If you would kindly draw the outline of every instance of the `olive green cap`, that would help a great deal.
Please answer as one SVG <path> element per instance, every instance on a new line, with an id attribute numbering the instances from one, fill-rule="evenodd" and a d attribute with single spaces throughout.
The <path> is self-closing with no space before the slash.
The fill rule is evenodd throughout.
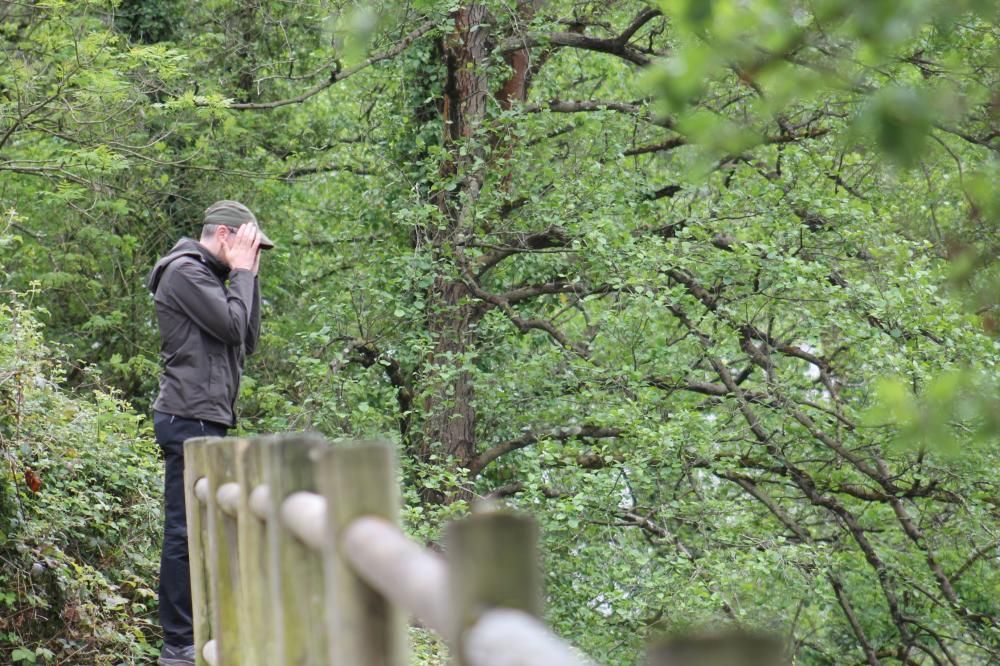
<path id="1" fill-rule="evenodd" d="M 266 250 L 276 246 L 264 233 L 256 217 L 246 206 L 239 202 L 231 200 L 219 200 L 205 210 L 203 223 L 221 225 L 237 229 L 244 224 L 251 223 L 256 225 L 260 234 L 260 248 Z"/>

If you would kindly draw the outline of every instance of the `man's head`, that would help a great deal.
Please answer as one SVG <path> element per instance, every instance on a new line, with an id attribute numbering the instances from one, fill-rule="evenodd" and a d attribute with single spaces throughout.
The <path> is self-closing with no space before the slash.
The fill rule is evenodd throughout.
<path id="1" fill-rule="evenodd" d="M 205 211 L 201 236 L 201 243 L 223 261 L 228 263 L 228 252 L 231 247 L 240 226 L 248 223 L 257 225 L 260 236 L 260 249 L 265 250 L 273 248 L 274 244 L 259 228 L 259 224 L 253 213 L 244 205 L 236 201 L 228 200 L 222 200 L 213 204 Z"/>

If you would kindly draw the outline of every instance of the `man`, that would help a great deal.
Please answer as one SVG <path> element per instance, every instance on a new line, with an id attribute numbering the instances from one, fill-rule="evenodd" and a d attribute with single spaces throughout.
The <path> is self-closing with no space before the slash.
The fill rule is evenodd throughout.
<path id="1" fill-rule="evenodd" d="M 195 664 L 183 473 L 183 442 L 190 437 L 223 436 L 236 423 L 235 407 L 244 359 L 255 350 L 260 335 L 260 295 L 258 273 L 260 250 L 275 246 L 259 229 L 253 212 L 239 202 L 223 200 L 206 209 L 200 242 L 183 237 L 166 256 L 159 260 L 148 277 L 148 286 L 154 297 L 160 332 L 163 367 L 158 396 L 153 406 L 155 435 L 165 459 L 165 521 L 159 585 L 159 615 L 165 638 L 159 661 L 160 666 L 187 666 Z"/>

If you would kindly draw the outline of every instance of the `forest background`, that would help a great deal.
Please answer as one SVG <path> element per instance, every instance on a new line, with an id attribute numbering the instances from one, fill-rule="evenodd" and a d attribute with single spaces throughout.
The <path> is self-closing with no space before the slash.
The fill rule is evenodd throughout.
<path id="1" fill-rule="evenodd" d="M 221 197 L 248 203 L 278 247 L 262 260 L 265 335 L 243 378 L 240 434 L 314 430 L 333 438 L 378 437 L 396 443 L 403 463 L 404 521 L 415 539 L 435 543 L 442 524 L 484 497 L 527 511 L 541 522 L 548 622 L 595 659 L 607 665 L 636 664 L 646 636 L 704 626 L 761 629 L 784 636 L 795 664 L 1000 664 L 1000 452 L 1000 309 L 998 9 L 986 0 L 602 0 L 419 0 L 365 4 L 318 0 L 24 0 L 0 3 L 0 526 L 0 660 L 5 663 L 148 664 L 158 650 L 155 601 L 161 471 L 148 411 L 156 390 L 158 339 L 145 273 L 180 236 L 197 234 L 203 208 Z M 440 646 L 414 630 L 418 663 L 444 663 Z"/>

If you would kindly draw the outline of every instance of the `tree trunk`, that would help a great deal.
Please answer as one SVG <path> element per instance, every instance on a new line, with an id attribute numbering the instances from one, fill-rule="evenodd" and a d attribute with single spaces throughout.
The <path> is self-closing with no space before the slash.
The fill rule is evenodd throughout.
<path id="1" fill-rule="evenodd" d="M 483 173 L 471 172 L 475 158 L 484 152 L 475 145 L 475 134 L 485 118 L 488 83 L 486 63 L 490 48 L 486 7 L 472 4 L 455 12 L 455 32 L 445 40 L 443 52 L 447 75 L 442 103 L 443 141 L 452 156 L 442 167 L 442 177 L 461 177 L 461 186 L 437 193 L 437 204 L 446 223 L 444 229 L 425 230 L 425 241 L 432 249 L 436 258 L 447 257 L 466 224 L 479 196 Z M 458 466 L 465 466 L 476 454 L 474 387 L 470 374 L 461 368 L 467 363 L 469 352 L 474 350 L 470 325 L 475 317 L 473 307 L 467 302 L 468 290 L 462 280 L 454 276 L 439 276 L 428 291 L 428 329 L 435 341 L 427 381 L 426 414 L 422 452 L 425 460 L 435 451 L 454 457 Z M 471 491 L 465 489 L 452 495 L 430 490 L 423 493 L 425 500 L 437 502 L 471 498 Z M 459 154 L 462 142 L 470 142 L 464 155 Z"/>
<path id="2" fill-rule="evenodd" d="M 421 239 L 438 260 L 461 261 L 461 237 L 474 237 L 473 220 L 489 161 L 486 148 L 491 147 L 497 155 L 509 156 L 513 146 L 507 138 L 494 133 L 490 136 L 477 134 L 486 120 L 490 86 L 488 59 L 495 43 L 489 27 L 494 23 L 483 5 L 468 5 L 454 12 L 455 31 L 443 40 L 442 49 L 446 77 L 441 106 L 443 143 L 450 157 L 441 167 L 442 180 L 458 179 L 458 186 L 437 192 L 436 202 L 444 222 L 444 228 L 427 228 Z M 467 467 L 477 454 L 474 378 L 462 367 L 467 367 L 475 350 L 475 341 L 471 327 L 482 313 L 469 300 L 469 290 L 460 277 L 461 265 L 449 275 L 437 277 L 428 294 L 428 329 L 435 340 L 426 384 L 425 417 L 421 452 L 425 460 L 435 451 L 451 456 L 457 465 Z M 504 56 L 511 68 L 510 76 L 497 87 L 496 97 L 503 110 L 525 100 L 530 84 L 532 65 L 528 49 L 521 49 Z M 471 498 L 471 490 L 466 488 L 451 495 L 434 491 L 424 492 L 424 499 L 437 502 Z M 523 23 L 528 22 L 540 4 L 539 0 L 520 0 L 517 10 Z M 505 177 L 500 187 L 506 189 L 510 181 Z"/>
<path id="3" fill-rule="evenodd" d="M 464 363 L 471 346 L 470 334 L 471 308 L 460 302 L 466 298 L 467 290 L 463 284 L 439 278 L 431 289 L 435 311 L 428 318 L 429 329 L 435 337 L 435 345 L 430 362 L 432 370 L 428 379 L 429 391 L 425 400 L 425 423 L 422 453 L 426 461 L 434 451 L 453 457 L 458 466 L 465 466 L 476 454 L 474 395 L 474 386 L 470 373 L 458 367 Z M 471 495 L 467 490 L 451 496 L 434 491 L 425 493 L 423 499 L 436 502 L 451 501 L 461 498 L 468 499 Z"/>

